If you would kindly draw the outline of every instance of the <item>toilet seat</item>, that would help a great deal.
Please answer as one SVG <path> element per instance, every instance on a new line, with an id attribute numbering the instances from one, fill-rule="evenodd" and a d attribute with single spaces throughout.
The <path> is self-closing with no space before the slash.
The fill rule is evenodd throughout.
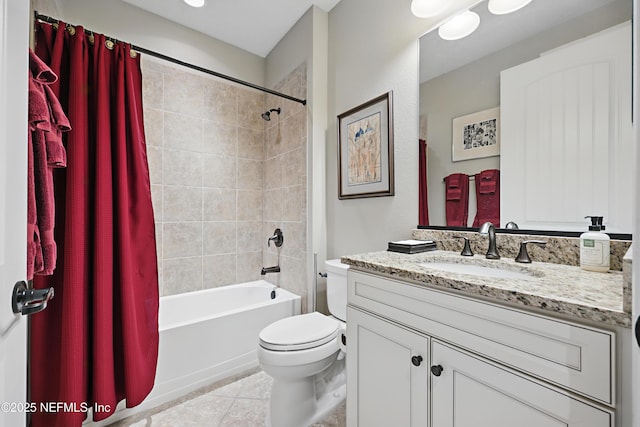
<path id="1" fill-rule="evenodd" d="M 266 349 L 276 351 L 292 351 L 309 349 L 320 346 L 329 342 L 337 337 L 340 331 L 340 322 L 333 318 L 317 312 L 316 312 L 285 318 L 275 322 L 262 330 L 259 335 L 260 346 Z"/>

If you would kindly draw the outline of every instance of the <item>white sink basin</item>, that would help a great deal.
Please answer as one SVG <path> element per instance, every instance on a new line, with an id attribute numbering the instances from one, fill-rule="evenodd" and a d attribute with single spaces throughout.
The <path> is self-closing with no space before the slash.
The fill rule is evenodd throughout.
<path id="1" fill-rule="evenodd" d="M 436 270 L 448 272 L 493 278 L 516 279 L 529 279 L 535 277 L 533 274 L 527 272 L 510 270 L 497 267 L 497 268 L 471 264 L 440 262 L 431 262 L 429 263 L 420 263 L 419 265 L 426 268 Z"/>

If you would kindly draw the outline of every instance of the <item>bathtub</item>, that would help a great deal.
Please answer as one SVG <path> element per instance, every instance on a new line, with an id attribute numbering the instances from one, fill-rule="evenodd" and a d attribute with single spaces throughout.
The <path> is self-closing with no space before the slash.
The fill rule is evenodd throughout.
<path id="1" fill-rule="evenodd" d="M 111 417 L 107 419 L 105 425 L 173 400 L 214 382 L 258 366 L 257 349 L 259 331 L 274 321 L 300 313 L 301 297 L 262 280 L 163 297 L 160 298 L 159 324 L 159 353 L 154 388 L 142 404 L 134 408 L 121 408 Z M 88 425 L 99 427 L 102 423 L 84 422 Z"/>

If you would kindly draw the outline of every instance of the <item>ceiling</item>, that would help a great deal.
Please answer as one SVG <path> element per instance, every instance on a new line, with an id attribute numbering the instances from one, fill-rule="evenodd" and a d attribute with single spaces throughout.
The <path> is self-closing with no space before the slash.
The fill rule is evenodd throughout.
<path id="1" fill-rule="evenodd" d="M 181 0 L 121 0 L 142 9 L 203 33 L 209 36 L 265 58 L 269 53 L 311 6 L 316 6 L 328 13 L 340 0 L 277 0 L 273 1 L 253 0 L 206 0 L 205 7 L 195 8 L 188 6 Z"/>
<path id="2" fill-rule="evenodd" d="M 511 14 L 505 15 L 493 15 L 488 11 L 486 1 L 471 9 L 480 15 L 480 25 L 476 31 L 466 38 L 453 41 L 445 41 L 438 36 L 437 29 L 426 34 L 420 40 L 420 79 L 421 83 L 448 72 L 554 27 L 575 17 L 607 5 L 616 0 L 534 0 L 525 7 Z"/>

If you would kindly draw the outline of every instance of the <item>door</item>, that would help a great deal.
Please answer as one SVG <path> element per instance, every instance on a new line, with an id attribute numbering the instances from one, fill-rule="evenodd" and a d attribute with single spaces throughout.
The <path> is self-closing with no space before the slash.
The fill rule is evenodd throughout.
<path id="1" fill-rule="evenodd" d="M 631 23 L 625 23 L 549 52 L 533 60 L 501 72 L 500 88 L 501 140 L 500 157 L 501 181 L 501 217 L 517 222 L 522 229 L 553 229 L 582 231 L 586 229 L 585 215 L 604 216 L 608 232 L 629 233 L 632 228 L 632 185 L 634 148 L 631 115 Z"/>
<path id="2" fill-rule="evenodd" d="M 11 298 L 14 284 L 26 278 L 26 223 L 27 115 L 27 89 L 29 33 L 29 1 L 0 0 L 0 426 L 20 426 L 26 424 L 26 391 L 27 317 L 16 317 L 12 311 Z"/>
<path id="3" fill-rule="evenodd" d="M 613 427 L 613 417 L 611 413 L 570 397 L 550 387 L 497 365 L 483 360 L 448 345 L 432 340 L 431 349 L 432 366 L 439 368 L 432 375 L 432 427 L 494 427 L 498 426 L 543 427 L 579 426 L 584 427 Z"/>
<path id="4" fill-rule="evenodd" d="M 429 338 L 348 306 L 347 317 L 347 384 L 349 396 L 347 400 L 347 426 L 352 427 L 426 427 L 428 423 L 428 373 L 429 359 L 428 354 Z"/>

